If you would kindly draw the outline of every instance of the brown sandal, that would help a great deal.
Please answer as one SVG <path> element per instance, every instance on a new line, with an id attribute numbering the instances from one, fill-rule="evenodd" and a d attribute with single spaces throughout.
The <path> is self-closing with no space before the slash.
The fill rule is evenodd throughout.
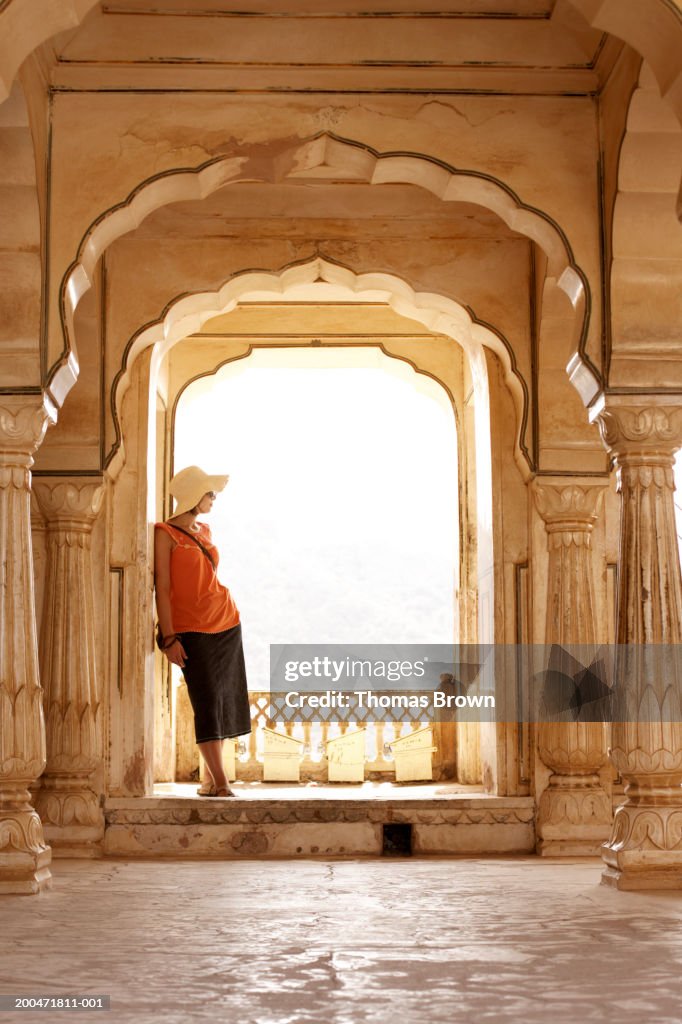
<path id="1" fill-rule="evenodd" d="M 226 798 L 227 797 L 235 797 L 236 795 L 229 785 L 228 786 L 216 788 L 215 792 L 211 794 L 213 796 Z"/>

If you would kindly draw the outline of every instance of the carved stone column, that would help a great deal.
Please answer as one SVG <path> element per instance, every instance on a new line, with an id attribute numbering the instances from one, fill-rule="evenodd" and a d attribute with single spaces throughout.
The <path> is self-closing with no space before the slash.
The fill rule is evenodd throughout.
<path id="1" fill-rule="evenodd" d="M 37 806 L 55 856 L 84 857 L 100 856 L 104 829 L 102 801 L 94 775 L 100 773 L 103 754 L 102 713 L 96 658 L 96 643 L 91 552 L 92 527 L 102 504 L 104 489 L 101 480 L 63 479 L 47 481 L 43 478 L 35 482 L 34 490 L 47 524 L 47 562 L 40 642 L 40 656 L 47 734 L 47 766 L 37 798 Z"/>
<path id="2" fill-rule="evenodd" d="M 55 409 L 45 396 L 0 395 L 0 893 L 31 894 L 51 886 L 50 864 L 52 851 L 45 841 L 40 818 L 30 802 L 29 786 L 42 772 L 46 762 L 45 731 L 38 666 L 30 519 L 30 470 L 33 454 L 41 443 L 48 425 L 56 419 Z"/>
<path id="3" fill-rule="evenodd" d="M 611 829 L 612 814 L 610 798 L 600 783 L 599 771 L 607 759 L 607 723 L 566 720 L 539 723 L 539 756 L 553 772 L 539 802 L 537 819 L 538 853 L 544 856 L 595 856 Z M 601 508 L 606 482 L 600 485 L 563 481 L 549 482 L 543 479 L 534 484 L 536 505 L 545 523 L 549 549 L 546 637 L 546 644 L 594 644 L 597 638 L 591 539 L 593 527 Z"/>
<path id="4" fill-rule="evenodd" d="M 607 866 L 602 881 L 622 889 L 682 888 L 682 733 L 680 644 L 682 639 L 682 586 L 674 510 L 673 458 L 682 441 L 682 407 L 661 396 L 608 396 L 598 418 L 602 437 L 615 462 L 622 501 L 619 564 L 616 673 L 617 701 L 612 729 L 611 759 L 625 781 L 626 803 L 617 809 L 611 838 L 601 851 Z"/>

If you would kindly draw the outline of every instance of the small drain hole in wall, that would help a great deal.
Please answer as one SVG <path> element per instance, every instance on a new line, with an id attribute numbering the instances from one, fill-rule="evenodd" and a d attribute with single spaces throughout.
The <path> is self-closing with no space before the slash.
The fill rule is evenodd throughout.
<path id="1" fill-rule="evenodd" d="M 382 854 L 385 856 L 410 856 L 412 853 L 412 824 L 383 824 L 383 841 Z"/>

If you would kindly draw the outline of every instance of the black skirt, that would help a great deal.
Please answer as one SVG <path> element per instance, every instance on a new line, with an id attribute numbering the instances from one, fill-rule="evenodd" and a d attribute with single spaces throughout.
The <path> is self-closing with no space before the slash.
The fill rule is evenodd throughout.
<path id="1" fill-rule="evenodd" d="M 200 743 L 212 740 L 237 737 L 251 732 L 251 718 L 240 623 L 230 629 L 217 633 L 185 632 L 178 634 L 186 655 L 183 671 L 194 716 L 196 741 Z"/>

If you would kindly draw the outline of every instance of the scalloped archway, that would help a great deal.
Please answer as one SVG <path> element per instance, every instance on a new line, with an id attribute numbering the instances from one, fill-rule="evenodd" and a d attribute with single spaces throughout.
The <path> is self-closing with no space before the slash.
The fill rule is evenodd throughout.
<path id="1" fill-rule="evenodd" d="M 111 243 L 137 227 L 149 213 L 173 202 L 201 199 L 226 186 L 242 182 L 321 181 L 346 181 L 370 184 L 411 184 L 428 190 L 444 202 L 465 202 L 479 205 L 496 213 L 511 229 L 524 235 L 539 245 L 547 257 L 547 276 L 569 299 L 574 311 L 574 355 L 570 376 L 587 404 L 597 393 L 602 377 L 585 351 L 591 298 L 586 276 L 575 261 L 569 241 L 559 225 L 548 214 L 525 203 L 507 184 L 482 172 L 458 169 L 421 153 L 381 153 L 359 142 L 324 133 L 294 145 L 285 140 L 275 156 L 234 155 L 218 157 L 196 168 L 168 171 L 142 182 L 125 200 L 101 214 L 88 228 L 74 260 L 63 277 L 59 299 L 64 345 L 60 358 L 51 367 L 47 383 L 57 404 L 61 405 L 78 376 L 78 365 L 73 326 L 74 313 L 81 298 L 90 287 L 96 263 Z"/>
<path id="2" fill-rule="evenodd" d="M 404 279 L 385 273 L 356 273 L 345 267 L 317 257 L 276 271 L 249 271 L 234 275 L 216 290 L 181 296 L 167 306 L 153 324 L 146 324 L 130 340 L 119 375 L 113 383 L 112 402 L 118 411 L 130 457 L 123 473 L 126 454 L 120 441 L 104 472 L 109 481 L 112 523 L 110 556 L 114 565 L 126 564 L 125 576 L 116 582 L 119 594 L 130 594 L 134 609 L 122 628 L 122 660 L 130 657 L 138 683 L 132 698 L 142 720 L 155 686 L 153 660 L 140 642 L 140 635 L 150 636 L 153 612 L 150 576 L 153 531 L 159 490 L 159 459 L 165 446 L 156 444 L 157 416 L 157 384 L 162 361 L 171 348 L 212 318 L 235 308 L 239 302 L 381 302 L 438 333 L 452 337 L 468 355 L 474 394 L 466 424 L 458 435 L 469 439 L 465 455 L 460 452 L 460 473 L 466 474 L 467 486 L 460 498 L 461 529 L 465 540 L 460 549 L 461 609 L 465 601 L 471 609 L 469 642 L 493 643 L 502 628 L 496 595 L 503 584 L 500 559 L 495 560 L 495 507 L 493 497 L 502 485 L 498 459 L 493 459 L 485 345 L 497 352 L 518 402 L 520 385 L 502 341 L 489 328 L 474 321 L 466 309 L 443 295 L 415 291 Z M 483 774 L 493 787 L 504 771 L 498 764 L 496 726 L 487 724 L 478 729 L 472 760 L 480 754 Z M 385 350 L 387 355 L 407 361 L 418 372 L 426 372 L 452 394 L 430 364 L 418 365 L 417 347 L 402 355 Z M 118 764 L 126 764 L 128 739 L 121 736 Z M 132 401 L 124 403 L 124 394 L 129 387 Z M 137 509 L 131 525 L 131 508 Z M 525 463 L 525 479 L 531 475 Z"/>
<path id="3" fill-rule="evenodd" d="M 450 337 L 463 349 L 468 358 L 477 402 L 477 416 L 486 416 L 476 424 L 490 452 L 490 431 L 488 407 L 488 382 L 484 348 L 489 348 L 499 358 L 516 411 L 515 457 L 524 479 L 529 479 L 531 472 L 528 452 L 523 443 L 522 432 L 528 412 L 525 384 L 516 367 L 512 351 L 501 335 L 488 326 L 477 322 L 464 306 L 443 295 L 427 292 L 417 292 L 403 279 L 387 273 L 356 273 L 350 268 L 317 257 L 303 263 L 291 265 L 279 271 L 248 271 L 231 276 L 218 290 L 185 295 L 170 303 L 155 322 L 140 329 L 130 340 L 125 350 L 122 365 L 111 385 L 111 404 L 117 438 L 107 457 L 106 472 L 114 480 L 125 462 L 125 454 L 120 424 L 123 398 L 130 385 L 133 366 L 142 352 L 152 346 L 152 380 L 156 377 L 161 361 L 175 344 L 200 329 L 207 320 L 231 311 L 244 301 L 349 301 L 384 302 L 400 315 L 424 324 L 430 331 Z"/>

